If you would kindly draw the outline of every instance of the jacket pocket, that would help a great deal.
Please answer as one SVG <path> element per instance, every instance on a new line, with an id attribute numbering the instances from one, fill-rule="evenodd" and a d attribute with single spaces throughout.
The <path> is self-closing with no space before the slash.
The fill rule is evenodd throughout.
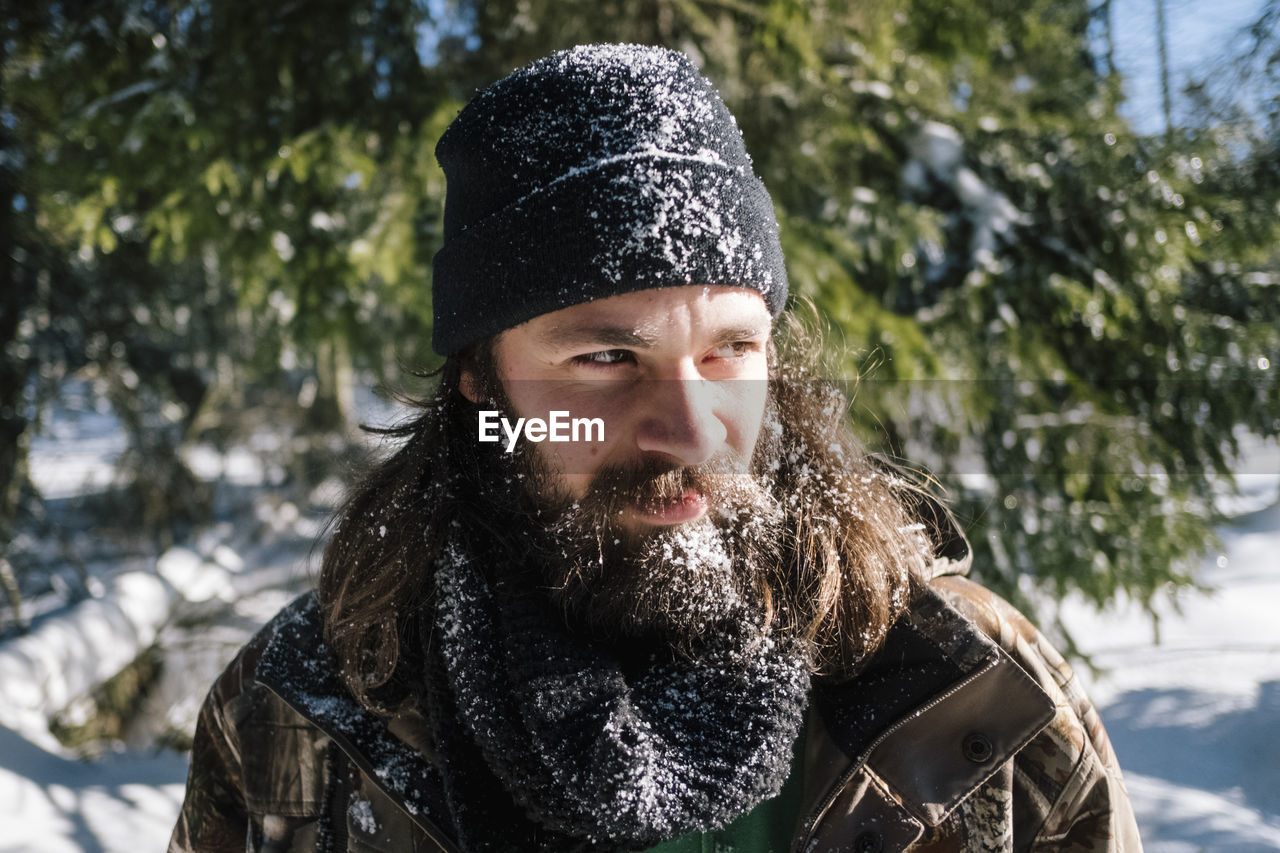
<path id="1" fill-rule="evenodd" d="M 325 759 L 327 738 L 317 738 L 315 729 L 309 726 L 268 723 L 254 723 L 242 728 L 240 734 L 241 753 L 245 760 L 244 787 L 246 805 L 251 813 L 288 818 L 318 818 L 325 807 Z"/>

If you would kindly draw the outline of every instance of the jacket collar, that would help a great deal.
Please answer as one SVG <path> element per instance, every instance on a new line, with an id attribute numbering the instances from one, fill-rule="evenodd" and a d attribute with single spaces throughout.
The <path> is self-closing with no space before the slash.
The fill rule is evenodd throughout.
<path id="1" fill-rule="evenodd" d="M 1053 719 L 1054 707 L 1048 696 L 1005 651 L 928 588 L 890 631 L 886 641 L 851 681 L 815 687 L 806 746 L 802 834 L 807 836 L 826 814 L 841 791 L 860 771 L 869 770 L 892 792 L 888 804 L 912 825 L 937 825 Z M 337 663 L 323 636 L 318 604 L 310 593 L 289 604 L 258 636 L 261 649 L 255 679 L 335 741 L 366 775 L 434 837 L 452 828 L 439 778 L 426 755 L 392 733 L 387 720 L 365 709 L 350 696 L 339 676 Z"/>
<path id="2" fill-rule="evenodd" d="M 337 660 L 323 639 L 322 621 L 314 594 L 306 594 L 293 601 L 264 628 L 255 642 L 263 643 L 254 678 L 333 740 L 358 767 L 431 836 L 440 838 L 442 828 L 447 833 L 452 825 L 444 800 L 440 778 L 425 754 L 392 733 L 397 717 L 390 721 L 366 709 L 353 698 L 341 680 Z"/>
<path id="3" fill-rule="evenodd" d="M 890 796 L 877 800 L 916 835 L 926 826 L 936 826 L 1052 720 L 1055 710 L 1052 700 L 1003 649 L 932 591 L 926 588 L 909 611 L 890 630 L 885 642 L 850 681 L 816 687 L 806 749 L 803 835 L 807 837 L 858 774 L 871 773 Z"/>

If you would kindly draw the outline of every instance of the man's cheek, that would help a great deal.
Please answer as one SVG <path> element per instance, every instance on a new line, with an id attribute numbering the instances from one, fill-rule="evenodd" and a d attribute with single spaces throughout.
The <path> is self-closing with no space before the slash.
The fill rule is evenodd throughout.
<path id="1" fill-rule="evenodd" d="M 507 394 L 517 412 L 522 416 L 549 419 L 553 411 L 565 412 L 570 419 L 600 420 L 604 422 L 606 438 L 618 430 L 613 427 L 626 421 L 644 392 L 633 383 L 609 382 L 604 381 L 563 383 L 547 381 L 520 380 L 507 383 Z"/>
<path id="2" fill-rule="evenodd" d="M 719 383 L 717 409 L 728 433 L 727 439 L 740 456 L 749 458 L 759 435 L 767 406 L 768 386 L 766 380 L 737 380 L 729 382 Z"/>
<path id="3" fill-rule="evenodd" d="M 615 401 L 579 400 L 569 410 L 574 418 L 579 418 L 594 425 L 590 436 L 601 440 L 579 440 L 558 444 L 555 451 L 564 462 L 563 471 L 580 479 L 583 491 L 597 471 L 607 465 L 624 465 L 635 462 L 634 416 Z M 584 431 L 579 434 L 580 439 L 587 437 Z"/>

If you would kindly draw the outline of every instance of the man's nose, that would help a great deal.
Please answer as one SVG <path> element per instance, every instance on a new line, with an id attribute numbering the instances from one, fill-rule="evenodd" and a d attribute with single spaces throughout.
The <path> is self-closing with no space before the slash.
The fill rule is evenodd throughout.
<path id="1" fill-rule="evenodd" d="M 647 410 L 640 422 L 637 437 L 637 447 L 642 451 L 664 455 L 682 466 L 694 466 L 705 462 L 722 449 L 727 439 L 727 428 L 715 410 L 716 397 L 714 383 L 704 380 L 694 371 L 679 378 L 649 380 L 648 394 L 641 403 Z"/>

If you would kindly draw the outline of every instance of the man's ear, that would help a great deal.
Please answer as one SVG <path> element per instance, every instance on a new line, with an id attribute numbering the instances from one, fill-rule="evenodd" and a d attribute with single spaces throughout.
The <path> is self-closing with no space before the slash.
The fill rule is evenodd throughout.
<path id="1" fill-rule="evenodd" d="M 478 404 L 482 402 L 482 395 L 480 391 L 480 383 L 475 370 L 473 362 L 469 361 L 461 367 L 459 379 L 459 390 L 464 397 L 473 404 Z"/>
<path id="2" fill-rule="evenodd" d="M 469 401 L 474 404 L 480 404 L 490 400 L 493 390 L 488 384 L 497 380 L 490 378 L 495 375 L 495 352 L 499 336 L 466 350 L 459 357 L 459 391 Z"/>

